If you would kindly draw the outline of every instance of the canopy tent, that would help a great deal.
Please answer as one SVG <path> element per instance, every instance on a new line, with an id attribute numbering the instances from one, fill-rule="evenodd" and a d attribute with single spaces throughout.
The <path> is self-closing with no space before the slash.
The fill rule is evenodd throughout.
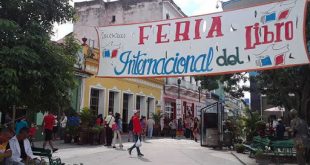
<path id="1" fill-rule="evenodd" d="M 285 110 L 285 108 L 279 107 L 274 107 L 264 110 L 266 112 L 284 112 Z"/>

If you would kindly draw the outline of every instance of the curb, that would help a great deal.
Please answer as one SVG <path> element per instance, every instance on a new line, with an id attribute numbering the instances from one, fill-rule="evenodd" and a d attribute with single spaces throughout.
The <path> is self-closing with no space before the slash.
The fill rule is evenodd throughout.
<path id="1" fill-rule="evenodd" d="M 238 157 L 235 153 L 231 152 L 231 153 L 241 164 L 246 165 L 248 165 Z"/>

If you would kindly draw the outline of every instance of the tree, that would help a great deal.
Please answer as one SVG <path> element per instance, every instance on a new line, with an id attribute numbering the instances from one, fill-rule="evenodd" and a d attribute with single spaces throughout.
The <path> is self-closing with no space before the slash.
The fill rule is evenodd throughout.
<path id="1" fill-rule="evenodd" d="M 59 0 L 55 1 L 45 0 L 0 0 L 0 92 L 0 106 L 5 109 L 13 105 L 22 106 L 26 105 L 29 109 L 36 110 L 56 110 L 61 105 L 68 103 L 69 99 L 69 95 L 68 90 L 74 86 L 74 57 L 77 46 L 77 42 L 70 35 L 62 46 L 50 40 L 50 36 L 52 33 L 53 24 L 56 22 L 61 23 L 73 20 L 74 12 L 73 7 L 69 4 L 69 0 Z"/>
<path id="2" fill-rule="evenodd" d="M 249 87 L 248 87 L 244 85 L 240 85 L 240 81 L 244 83 L 248 81 L 248 78 L 246 73 L 236 73 L 234 74 L 223 75 L 217 76 L 204 76 L 196 77 L 196 80 L 200 80 L 202 88 L 205 89 L 210 90 L 208 91 L 214 90 L 219 88 L 219 83 L 223 83 L 224 85 L 224 90 L 233 97 L 235 98 L 239 98 L 244 97 L 244 91 L 249 91 Z"/>

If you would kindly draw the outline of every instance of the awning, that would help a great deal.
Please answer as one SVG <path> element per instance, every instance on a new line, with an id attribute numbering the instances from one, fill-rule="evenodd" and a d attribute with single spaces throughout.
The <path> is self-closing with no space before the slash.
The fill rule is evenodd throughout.
<path id="1" fill-rule="evenodd" d="M 272 107 L 274 108 L 270 108 L 263 111 L 270 112 L 284 112 L 285 110 L 285 108 L 277 107 Z"/>

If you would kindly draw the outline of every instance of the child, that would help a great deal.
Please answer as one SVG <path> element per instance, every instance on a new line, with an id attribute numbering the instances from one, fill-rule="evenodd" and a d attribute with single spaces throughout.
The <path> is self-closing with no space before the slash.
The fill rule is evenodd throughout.
<path id="1" fill-rule="evenodd" d="M 32 123 L 30 128 L 29 129 L 29 133 L 28 131 L 29 136 L 29 140 L 32 146 L 34 146 L 33 141 L 35 138 L 36 133 L 37 129 L 37 127 L 35 123 Z"/>

